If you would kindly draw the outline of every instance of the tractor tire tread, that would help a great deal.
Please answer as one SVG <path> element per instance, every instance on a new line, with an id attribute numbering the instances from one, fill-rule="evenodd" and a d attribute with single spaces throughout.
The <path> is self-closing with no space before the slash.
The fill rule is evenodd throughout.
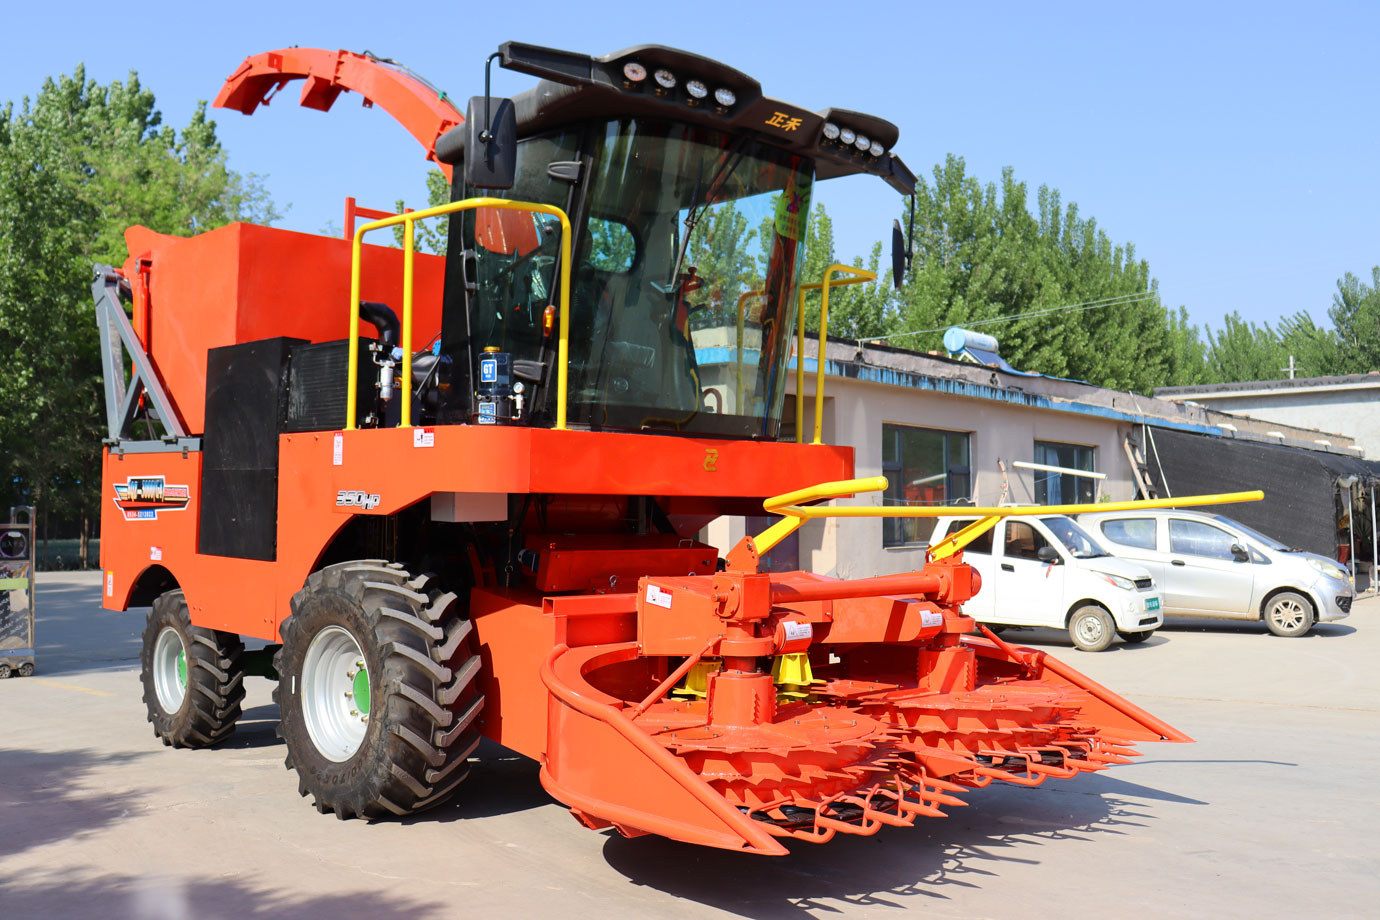
<path id="1" fill-rule="evenodd" d="M 230 736 L 242 714 L 245 669 L 243 644 L 238 635 L 193 625 L 184 593 L 180 588 L 156 597 L 145 626 L 141 656 L 141 678 L 148 720 L 165 745 L 177 748 L 198 748 L 215 746 Z M 186 691 L 180 708 L 174 713 L 167 712 L 159 700 L 152 675 L 154 643 L 165 628 L 172 628 L 181 639 L 186 663 Z"/>
<path id="2" fill-rule="evenodd" d="M 282 646 L 273 659 L 281 678 L 273 695 L 283 713 L 278 733 L 287 743 L 286 767 L 298 773 L 299 791 L 324 812 L 370 820 L 412 815 L 445 799 L 464 777 L 463 765 L 480 741 L 478 717 L 484 706 L 476 677 L 482 666 L 459 596 L 442 590 L 433 574 L 413 575 L 403 566 L 374 559 L 333 564 L 311 574 L 292 600 L 293 613 L 281 625 Z M 373 691 L 368 729 L 358 749 L 344 762 L 329 761 L 319 753 L 305 727 L 300 687 L 302 662 L 314 636 L 330 625 L 347 629 L 368 660 Z"/>

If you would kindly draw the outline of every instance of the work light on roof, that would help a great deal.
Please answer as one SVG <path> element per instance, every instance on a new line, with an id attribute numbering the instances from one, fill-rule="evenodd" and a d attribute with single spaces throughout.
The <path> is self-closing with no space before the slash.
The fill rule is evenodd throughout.
<path id="1" fill-rule="evenodd" d="M 868 150 L 871 144 L 871 140 L 863 135 L 857 135 L 855 142 L 855 145 L 857 149 L 864 152 Z"/>
<path id="2" fill-rule="evenodd" d="M 717 104 L 725 108 L 733 106 L 736 102 L 736 96 L 734 92 L 726 88 L 719 88 L 715 90 L 714 97 Z"/>
<path id="3" fill-rule="evenodd" d="M 692 79 L 686 83 L 686 91 L 692 98 L 697 100 L 704 99 L 708 94 L 708 88 L 701 80 Z"/>
<path id="4" fill-rule="evenodd" d="M 677 80 L 674 74 L 668 70 L 664 69 L 657 69 L 654 74 L 654 78 L 657 84 L 665 89 L 673 89 L 677 84 Z"/>
<path id="5" fill-rule="evenodd" d="M 839 140 L 845 145 L 852 145 L 856 139 L 856 133 L 847 127 L 840 129 L 839 135 Z"/>
<path id="6" fill-rule="evenodd" d="M 822 131 L 824 138 L 831 141 L 839 138 L 840 134 L 840 130 L 838 126 L 831 122 L 826 122 L 823 127 Z"/>
<path id="7" fill-rule="evenodd" d="M 638 83 L 646 79 L 647 73 L 646 69 L 641 63 L 631 61 L 624 64 L 623 69 L 623 75 L 629 82 Z"/>
<path id="8" fill-rule="evenodd" d="M 873 141 L 869 151 L 872 156 L 877 157 L 881 156 L 885 152 L 883 147 L 879 142 Z"/>

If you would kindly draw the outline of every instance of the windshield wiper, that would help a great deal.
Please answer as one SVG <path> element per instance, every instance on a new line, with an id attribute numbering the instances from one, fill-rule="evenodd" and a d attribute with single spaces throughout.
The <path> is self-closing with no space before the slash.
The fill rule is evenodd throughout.
<path id="1" fill-rule="evenodd" d="M 677 287 L 680 270 L 690 243 L 695 226 L 705 210 L 735 171 L 745 155 L 744 147 L 748 138 L 740 135 L 724 152 L 724 157 L 710 181 L 703 203 L 698 204 L 702 170 L 697 170 L 696 184 L 691 200 L 691 206 L 684 221 L 685 233 L 663 293 L 669 293 Z"/>

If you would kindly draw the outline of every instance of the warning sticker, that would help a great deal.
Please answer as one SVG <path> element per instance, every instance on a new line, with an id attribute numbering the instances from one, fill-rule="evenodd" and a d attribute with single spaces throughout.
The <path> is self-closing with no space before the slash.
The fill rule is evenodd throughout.
<path id="1" fill-rule="evenodd" d="M 414 448 L 429 448 L 434 447 L 435 439 L 435 432 L 434 428 L 419 428 L 413 428 L 413 444 Z"/>
<path id="2" fill-rule="evenodd" d="M 921 620 L 922 628 L 938 627 L 943 625 L 943 615 L 938 611 L 921 611 Z"/>
<path id="3" fill-rule="evenodd" d="M 149 557 L 151 561 L 161 561 L 163 556 L 162 548 L 158 546 L 151 546 L 150 548 Z"/>
<path id="4" fill-rule="evenodd" d="M 787 620 L 783 622 L 784 632 L 785 638 L 787 642 L 793 642 L 798 640 L 811 638 L 813 634 L 812 623 Z"/>
<path id="5" fill-rule="evenodd" d="M 646 591 L 646 603 L 669 609 L 672 605 L 672 594 L 665 590 L 654 584 L 648 584 Z"/>
<path id="6" fill-rule="evenodd" d="M 333 466 L 339 466 L 343 464 L 343 433 L 335 432 L 333 438 Z"/>
<path id="7" fill-rule="evenodd" d="M 105 588 L 105 593 L 107 597 L 112 597 L 114 590 L 114 571 L 106 571 Z"/>

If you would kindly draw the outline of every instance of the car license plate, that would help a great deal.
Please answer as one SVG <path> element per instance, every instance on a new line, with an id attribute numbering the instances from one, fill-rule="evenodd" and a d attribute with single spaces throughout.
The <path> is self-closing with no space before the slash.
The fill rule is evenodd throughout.
<path id="1" fill-rule="evenodd" d="M 1145 605 L 1146 609 L 1152 611 L 1160 609 L 1160 599 L 1156 597 L 1146 598 Z"/>

